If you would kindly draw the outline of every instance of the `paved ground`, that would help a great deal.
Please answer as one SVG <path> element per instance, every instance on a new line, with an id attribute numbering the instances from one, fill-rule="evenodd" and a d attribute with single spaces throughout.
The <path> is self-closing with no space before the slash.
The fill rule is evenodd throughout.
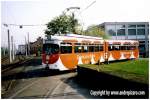
<path id="1" fill-rule="evenodd" d="M 73 98 L 77 99 L 78 98 L 86 98 L 85 96 L 87 91 L 81 87 L 74 81 L 76 77 L 77 73 L 75 72 L 57 72 L 49 71 L 44 69 L 41 64 L 40 59 L 36 59 L 26 63 L 24 66 L 17 67 L 11 70 L 4 73 L 2 73 L 2 98 L 62 98 L 69 99 Z"/>
<path id="2" fill-rule="evenodd" d="M 14 68 L 7 71 L 2 71 L 2 89 L 1 94 L 2 92 L 2 98 L 9 99 L 7 98 L 14 99 L 12 98 L 24 99 L 28 98 L 30 99 L 35 98 L 33 99 L 46 98 L 69 99 L 76 99 L 97 98 L 121 98 L 125 97 L 123 96 L 118 97 L 118 95 L 114 96 L 110 96 L 104 95 L 105 96 L 97 95 L 97 93 L 102 93 L 103 95 L 104 91 L 118 90 L 125 91 L 123 90 L 130 91 L 133 87 L 132 91 L 136 90 L 140 91 L 145 90 L 146 95 L 140 96 L 126 96 L 126 98 L 148 98 L 148 85 L 145 86 L 136 84 L 132 82 L 128 82 L 128 80 L 125 80 L 119 79 L 115 77 L 106 75 L 103 73 L 99 73 L 93 72 L 86 70 L 79 70 L 81 68 L 78 68 L 78 75 L 77 76 L 77 72 L 56 72 L 48 70 L 42 67 L 40 58 L 35 58 L 23 64 L 23 66 L 19 66 Z M 90 92 L 92 91 L 90 90 L 94 91 L 96 92 Z M 92 97 L 90 93 L 94 94 L 92 95 Z M 138 87 L 139 89 L 136 88 Z"/>

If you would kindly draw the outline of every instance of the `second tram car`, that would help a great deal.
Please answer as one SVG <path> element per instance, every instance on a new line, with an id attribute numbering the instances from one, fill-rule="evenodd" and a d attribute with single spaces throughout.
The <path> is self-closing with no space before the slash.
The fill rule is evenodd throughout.
<path id="1" fill-rule="evenodd" d="M 43 66 L 47 67 L 50 69 L 65 70 L 71 70 L 76 68 L 78 64 L 93 64 L 101 62 L 106 62 L 118 60 L 129 59 L 136 59 L 139 57 L 139 53 L 138 46 L 139 45 L 138 41 L 130 40 L 105 40 L 99 37 L 86 36 L 80 35 L 71 34 L 67 34 L 62 36 L 56 35 L 52 36 L 49 38 L 45 39 L 43 45 L 42 58 L 42 62 Z"/>

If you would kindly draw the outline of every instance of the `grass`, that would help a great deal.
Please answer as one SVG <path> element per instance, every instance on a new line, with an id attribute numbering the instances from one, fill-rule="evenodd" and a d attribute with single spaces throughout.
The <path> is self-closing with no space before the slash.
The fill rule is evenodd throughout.
<path id="1" fill-rule="evenodd" d="M 114 76 L 121 77 L 121 78 L 137 82 L 148 84 L 149 80 L 148 81 L 149 77 L 148 79 L 149 73 L 149 60 L 147 59 L 140 59 L 138 60 L 133 60 L 127 61 L 117 62 L 111 63 L 107 65 L 108 64 L 98 65 L 93 65 L 89 64 L 85 65 L 78 65 L 81 67 L 89 68 L 93 70 L 98 70 L 96 71 L 101 72 L 109 74 Z"/>

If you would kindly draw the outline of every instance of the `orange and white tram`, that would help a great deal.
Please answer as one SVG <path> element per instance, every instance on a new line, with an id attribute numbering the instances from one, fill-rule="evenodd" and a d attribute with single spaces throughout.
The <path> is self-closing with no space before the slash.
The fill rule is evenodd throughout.
<path id="1" fill-rule="evenodd" d="M 128 40 L 103 40 L 102 38 L 98 37 L 87 36 L 71 34 L 67 34 L 63 36 L 55 35 L 50 37 L 52 38 L 48 39 L 45 39 L 43 45 L 42 58 L 42 62 L 43 66 L 47 67 L 50 69 L 67 70 L 71 70 L 76 68 L 78 64 L 94 64 L 100 62 L 105 62 L 118 60 L 129 59 L 137 59 L 139 55 L 138 45 L 139 45 L 138 41 Z"/>

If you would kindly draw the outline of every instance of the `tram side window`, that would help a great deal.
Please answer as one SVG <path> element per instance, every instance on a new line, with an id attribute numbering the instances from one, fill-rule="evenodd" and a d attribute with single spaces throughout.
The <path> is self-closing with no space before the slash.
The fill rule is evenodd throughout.
<path id="1" fill-rule="evenodd" d="M 136 46 L 132 46 L 131 45 L 130 50 L 135 50 L 136 48 Z"/>
<path id="2" fill-rule="evenodd" d="M 136 48 L 136 46 L 121 46 L 121 50 L 135 50 Z"/>
<path id="3" fill-rule="evenodd" d="M 103 46 L 101 44 L 100 49 L 99 51 L 103 51 Z"/>
<path id="4" fill-rule="evenodd" d="M 135 50 L 136 48 L 136 46 L 121 46 L 121 50 Z"/>
<path id="5" fill-rule="evenodd" d="M 89 46 L 88 49 L 89 47 L 89 52 L 94 52 L 94 46 Z"/>
<path id="6" fill-rule="evenodd" d="M 120 46 L 114 46 L 114 50 L 120 50 Z"/>
<path id="7" fill-rule="evenodd" d="M 127 46 L 121 46 L 121 50 L 126 50 L 127 48 Z"/>
<path id="8" fill-rule="evenodd" d="M 100 51 L 100 47 L 99 46 L 95 46 L 94 51 L 96 52 Z"/>
<path id="9" fill-rule="evenodd" d="M 74 47 L 75 53 L 82 53 L 83 47 L 84 46 L 76 46 Z"/>
<path id="10" fill-rule="evenodd" d="M 110 51 L 114 50 L 113 49 L 113 46 L 109 46 L 108 49 Z"/>
<path id="11" fill-rule="evenodd" d="M 88 46 L 84 45 L 86 46 L 83 46 L 83 52 L 88 52 Z"/>
<path id="12" fill-rule="evenodd" d="M 139 46 L 131 46 L 130 50 L 136 50 L 138 47 Z"/>
<path id="13" fill-rule="evenodd" d="M 118 50 L 122 49 L 121 48 L 118 44 L 117 46 L 115 45 L 110 45 L 108 48 L 109 51 Z"/>
<path id="14" fill-rule="evenodd" d="M 129 46 L 127 46 L 127 50 L 130 50 L 131 47 Z"/>
<path id="15" fill-rule="evenodd" d="M 112 45 L 111 44 L 108 48 L 109 51 L 113 51 L 114 50 L 114 46 Z"/>
<path id="16" fill-rule="evenodd" d="M 61 46 L 60 48 L 61 50 L 62 55 L 63 54 L 68 53 L 72 53 L 72 46 Z"/>

